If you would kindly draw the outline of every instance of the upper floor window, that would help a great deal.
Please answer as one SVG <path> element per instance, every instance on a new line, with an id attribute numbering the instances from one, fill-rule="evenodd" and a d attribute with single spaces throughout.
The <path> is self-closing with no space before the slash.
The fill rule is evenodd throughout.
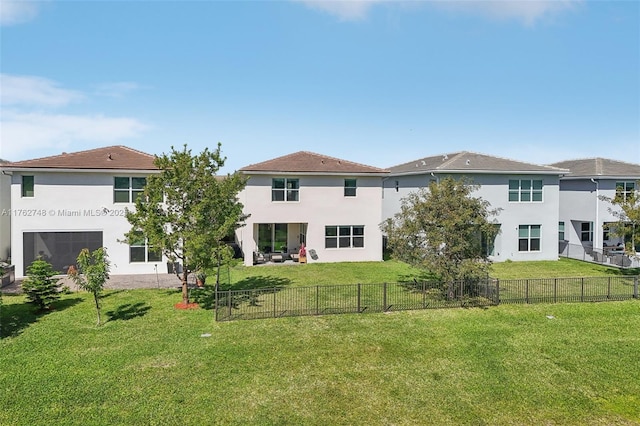
<path id="1" fill-rule="evenodd" d="M 21 191 L 22 197 L 34 197 L 34 176 L 22 176 L 22 184 Z"/>
<path id="2" fill-rule="evenodd" d="M 133 203 L 143 192 L 146 181 L 146 177 L 114 177 L 114 203 Z"/>
<path id="3" fill-rule="evenodd" d="M 509 180 L 509 202 L 542 202 L 543 184 L 543 180 L 530 180 L 525 179 L 521 180 Z"/>
<path id="4" fill-rule="evenodd" d="M 525 251 L 540 251 L 541 246 L 540 242 L 541 234 L 541 225 L 519 225 L 518 231 L 519 233 L 518 250 L 522 252 Z"/>
<path id="5" fill-rule="evenodd" d="M 344 182 L 344 196 L 347 197 L 354 197 L 356 196 L 357 186 L 357 180 L 355 179 L 345 179 Z"/>
<path id="6" fill-rule="evenodd" d="M 614 200 L 618 202 L 626 201 L 630 199 L 634 196 L 635 186 L 635 182 L 631 181 L 620 181 L 616 183 L 616 192 Z"/>
<path id="7" fill-rule="evenodd" d="M 160 250 L 157 250 L 150 246 L 147 240 L 142 233 L 137 233 L 136 238 L 130 242 L 129 248 L 130 250 L 130 263 L 155 262 L 160 262 L 162 259 L 162 254 Z"/>
<path id="8" fill-rule="evenodd" d="M 360 248 L 364 247 L 364 226 L 360 225 L 355 226 L 325 226 L 325 248 Z"/>
<path id="9" fill-rule="evenodd" d="M 272 178 L 272 201 L 299 201 L 299 179 L 283 178 Z"/>

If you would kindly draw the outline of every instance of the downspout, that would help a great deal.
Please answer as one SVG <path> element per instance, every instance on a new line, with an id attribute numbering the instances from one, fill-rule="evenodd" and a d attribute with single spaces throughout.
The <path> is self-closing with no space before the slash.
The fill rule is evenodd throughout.
<path id="1" fill-rule="evenodd" d="M 600 229 L 599 222 L 599 202 L 598 204 L 599 196 L 599 182 L 592 178 L 591 177 L 590 181 L 596 185 L 596 191 L 595 214 L 596 212 L 593 233 L 594 231 L 593 242 L 593 249 L 599 248 L 602 249 L 602 243 L 598 244 L 599 235 L 601 235 L 601 232 L 597 232 L 595 228 Z"/>

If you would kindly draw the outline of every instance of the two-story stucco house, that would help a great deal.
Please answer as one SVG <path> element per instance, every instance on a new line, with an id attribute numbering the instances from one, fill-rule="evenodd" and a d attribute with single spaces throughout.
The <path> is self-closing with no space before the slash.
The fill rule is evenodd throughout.
<path id="1" fill-rule="evenodd" d="M 591 256 L 598 262 L 607 261 L 606 257 L 611 257 L 624 251 L 619 245 L 623 240 L 611 234 L 606 226 L 618 220 L 612 212 L 617 211 L 615 206 L 600 198 L 603 196 L 612 199 L 616 197 L 627 197 L 637 190 L 640 179 L 640 165 L 602 158 L 591 158 L 565 161 L 552 164 L 552 166 L 570 169 L 569 173 L 560 178 L 559 230 L 561 243 L 560 248 L 563 254 L 570 257 L 583 258 L 585 254 Z"/>
<path id="2" fill-rule="evenodd" d="M 153 156 L 120 145 L 5 164 L 1 167 L 4 174 L 11 176 L 11 239 L 12 261 L 15 266 L 16 277 L 24 276 L 28 265 L 39 256 L 52 263 L 55 270 L 65 274 L 69 266 L 74 264 L 81 249 L 88 248 L 92 250 L 102 246 L 106 247 L 112 265 L 111 274 L 137 274 L 154 273 L 167 263 L 160 255 L 149 248 L 144 241 L 135 242 L 130 246 L 122 241 L 130 226 L 125 216 L 125 209 L 134 207 L 133 203 L 144 187 L 148 175 L 157 172 Z"/>
<path id="3" fill-rule="evenodd" d="M 310 253 L 309 262 L 382 261 L 382 235 L 380 229 L 382 206 L 382 181 L 389 171 L 373 167 L 310 152 L 297 152 L 292 154 L 244 167 L 240 171 L 249 177 L 246 187 L 240 194 L 245 213 L 250 214 L 245 225 L 237 230 L 236 237 L 244 253 L 244 264 L 249 265 L 254 264 L 254 253 L 261 253 L 279 260 L 297 252 L 301 243 L 305 243 Z"/>
<path id="4" fill-rule="evenodd" d="M 458 152 L 441 155 L 428 157 L 391 167 L 389 177 L 384 182 L 383 219 L 389 218 L 400 211 L 401 199 L 420 188 L 428 186 L 430 182 L 449 176 L 458 179 L 464 177 L 480 188 L 471 195 L 482 198 L 490 203 L 492 209 L 501 209 L 495 218 L 500 228 L 500 232 L 493 244 L 488 246 L 491 259 L 495 261 L 516 260 L 558 260 L 559 177 L 568 171 L 553 167 L 537 165 L 470 152 Z"/>

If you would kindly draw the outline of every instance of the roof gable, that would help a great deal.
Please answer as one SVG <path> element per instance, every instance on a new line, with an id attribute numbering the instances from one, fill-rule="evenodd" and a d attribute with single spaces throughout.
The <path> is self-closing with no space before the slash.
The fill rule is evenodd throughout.
<path id="1" fill-rule="evenodd" d="M 598 157 L 594 158 L 570 160 L 550 164 L 552 166 L 569 169 L 571 173 L 567 178 L 608 177 L 633 178 L 640 179 L 640 164 L 636 164 L 603 158 Z"/>
<path id="2" fill-rule="evenodd" d="M 463 151 L 459 152 L 427 157 L 395 166 L 390 168 L 391 174 L 412 174 L 436 172 L 443 173 L 516 173 L 532 173 L 555 174 L 566 173 L 566 170 L 555 167 L 532 164 L 473 152 Z"/>
<path id="3" fill-rule="evenodd" d="M 387 174 L 388 170 L 378 168 L 353 162 L 306 151 L 301 151 L 244 167 L 239 170 L 246 173 L 255 172 L 284 172 L 305 173 L 354 174 Z"/>
<path id="4" fill-rule="evenodd" d="M 8 163 L 3 166 L 5 168 L 32 168 L 55 169 L 84 169 L 127 170 L 158 170 L 154 163 L 155 156 L 123 146 L 112 146 L 100 148 L 70 153 L 63 153 L 59 155 Z"/>

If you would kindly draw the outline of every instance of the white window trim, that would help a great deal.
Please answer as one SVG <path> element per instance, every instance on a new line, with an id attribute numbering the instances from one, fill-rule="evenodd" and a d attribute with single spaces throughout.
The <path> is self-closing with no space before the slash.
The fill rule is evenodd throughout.
<path id="1" fill-rule="evenodd" d="M 509 203 L 544 203 L 544 179 L 509 179 L 507 186 L 507 199 Z M 541 181 L 541 187 L 540 191 L 541 195 L 541 201 L 533 200 L 534 188 L 534 181 Z M 522 201 L 522 193 L 523 195 L 522 182 L 526 181 L 530 182 L 530 186 L 529 190 L 524 190 L 529 192 L 529 201 Z M 518 200 L 510 200 L 510 193 L 517 191 L 510 188 L 510 181 L 518 181 L 518 187 L 517 192 L 518 196 Z M 534 190 L 537 192 L 539 190 Z"/>

